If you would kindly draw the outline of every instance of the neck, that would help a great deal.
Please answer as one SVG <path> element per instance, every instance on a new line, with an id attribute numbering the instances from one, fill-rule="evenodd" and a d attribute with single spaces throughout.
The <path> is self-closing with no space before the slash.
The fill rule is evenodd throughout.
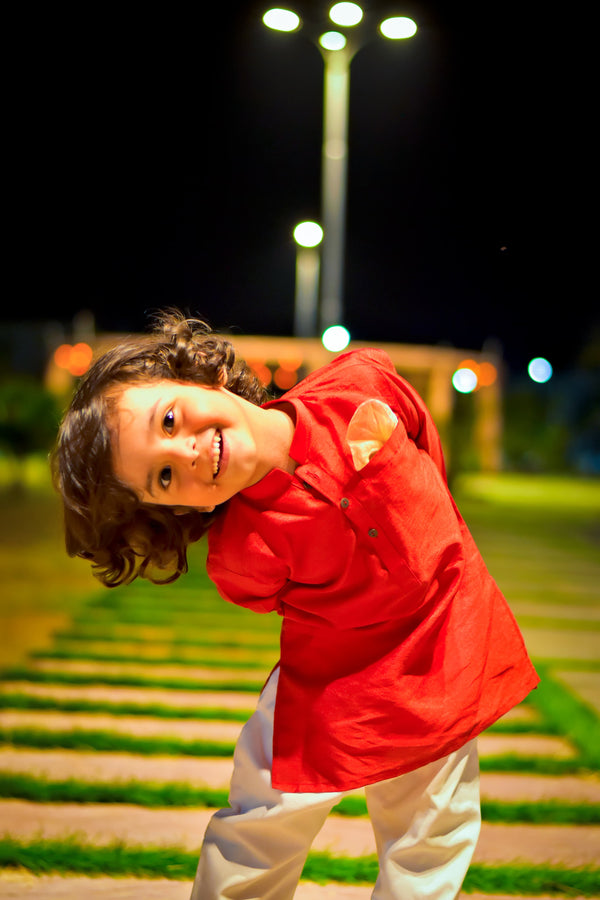
<path id="1" fill-rule="evenodd" d="M 266 410 L 261 410 L 264 414 L 266 427 L 263 433 L 264 437 L 265 458 L 269 464 L 269 468 L 279 468 L 290 473 L 294 472 L 297 464 L 289 455 L 295 429 L 295 422 L 293 416 L 293 410 L 289 413 L 283 409 L 277 408 L 271 408 Z"/>

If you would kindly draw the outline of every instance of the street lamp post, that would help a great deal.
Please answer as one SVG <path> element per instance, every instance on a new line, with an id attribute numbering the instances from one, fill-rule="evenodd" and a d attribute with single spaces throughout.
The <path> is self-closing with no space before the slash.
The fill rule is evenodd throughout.
<path id="1" fill-rule="evenodd" d="M 351 61 L 368 38 L 356 28 L 363 21 L 363 10 L 355 3 L 335 3 L 329 10 L 329 18 L 337 30 L 323 32 L 310 23 L 303 23 L 299 16 L 291 10 L 271 9 L 263 17 L 263 22 L 270 28 L 281 31 L 295 31 L 304 25 L 307 35 L 320 50 L 324 63 L 323 126 L 321 191 L 321 215 L 324 234 L 321 258 L 320 299 L 320 331 L 343 322 L 343 304 L 348 151 L 348 119 Z M 418 28 L 413 21 L 405 17 L 392 17 L 380 22 L 379 31 L 385 37 L 393 40 L 412 37 Z"/>
<path id="2" fill-rule="evenodd" d="M 343 321 L 343 284 L 345 244 L 348 151 L 348 121 L 350 66 L 351 56 L 346 46 L 337 51 L 323 49 L 324 69 L 323 130 L 321 188 L 321 213 L 324 230 L 324 242 L 322 256 L 320 319 L 321 331 Z"/>
<path id="3" fill-rule="evenodd" d="M 323 235 L 323 230 L 319 224 L 311 221 L 305 221 L 296 226 L 293 233 L 297 245 L 294 320 L 294 337 L 314 337 L 316 332 L 317 319 L 320 258 L 319 248 Z"/>

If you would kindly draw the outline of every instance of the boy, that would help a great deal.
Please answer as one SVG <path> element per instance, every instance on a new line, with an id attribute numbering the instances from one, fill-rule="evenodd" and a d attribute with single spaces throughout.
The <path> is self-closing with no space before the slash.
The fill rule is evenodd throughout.
<path id="1" fill-rule="evenodd" d="M 235 753 L 229 808 L 214 815 L 207 829 L 191 900 L 226 898 L 280 900 L 293 897 L 311 842 L 343 791 L 364 788 L 381 864 L 373 898 L 450 900 L 457 896 L 478 838 L 480 822 L 476 736 L 528 694 L 538 681 L 509 608 L 487 570 L 447 488 L 440 441 L 426 406 L 380 350 L 349 352 L 308 377 L 278 400 L 266 401 L 258 384 L 228 344 L 194 321 L 169 312 L 153 336 L 126 343 L 98 361 L 81 384 L 62 425 L 54 459 L 56 482 L 64 500 L 67 549 L 92 561 L 99 579 L 112 586 L 140 575 L 166 581 L 186 571 L 185 547 L 208 527 L 208 573 L 225 599 L 260 612 L 277 611 L 282 617 L 281 656 L 262 693 L 256 711 L 242 731 Z"/>

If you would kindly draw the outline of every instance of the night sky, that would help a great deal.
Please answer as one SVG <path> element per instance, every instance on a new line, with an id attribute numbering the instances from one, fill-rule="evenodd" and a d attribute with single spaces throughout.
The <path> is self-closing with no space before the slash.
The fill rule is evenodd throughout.
<path id="1" fill-rule="evenodd" d="M 78 309 L 91 309 L 100 330 L 142 330 L 149 312 L 166 305 L 179 305 L 234 333 L 284 335 L 292 332 L 295 252 L 291 229 L 304 218 L 319 218 L 322 93 L 322 59 L 302 32 L 290 36 L 269 31 L 260 22 L 267 5 L 237 2 L 206 13 L 203 7 L 140 7 L 139 14 L 97 4 L 66 13 L 45 13 L 15 31 L 19 59 L 9 111 L 11 140 L 10 186 L 15 188 L 3 321 L 46 318 L 67 324 Z M 500 342 L 509 367 L 519 372 L 531 356 L 547 356 L 557 369 L 577 365 L 594 329 L 597 289 L 589 284 L 592 243 L 586 211 L 590 189 L 584 36 L 586 23 L 562 32 L 538 4 L 407 3 L 366 5 L 374 36 L 352 62 L 345 322 L 356 340 L 443 344 L 479 350 L 490 339 Z M 412 15 L 420 29 L 411 41 L 387 42 L 375 34 L 375 24 L 390 13 Z M 289 4 L 302 15 L 328 9 L 326 3 Z"/>

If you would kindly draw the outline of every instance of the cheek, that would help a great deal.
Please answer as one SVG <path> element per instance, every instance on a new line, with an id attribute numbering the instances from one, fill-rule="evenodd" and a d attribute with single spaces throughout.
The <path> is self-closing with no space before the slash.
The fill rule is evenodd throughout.
<path id="1" fill-rule="evenodd" d="M 112 443 L 112 462 L 114 474 L 125 484 L 140 493 L 145 485 L 145 480 L 143 476 L 144 466 L 143 460 L 140 452 L 141 448 L 132 447 L 127 441 L 121 441 L 116 445 Z"/>

